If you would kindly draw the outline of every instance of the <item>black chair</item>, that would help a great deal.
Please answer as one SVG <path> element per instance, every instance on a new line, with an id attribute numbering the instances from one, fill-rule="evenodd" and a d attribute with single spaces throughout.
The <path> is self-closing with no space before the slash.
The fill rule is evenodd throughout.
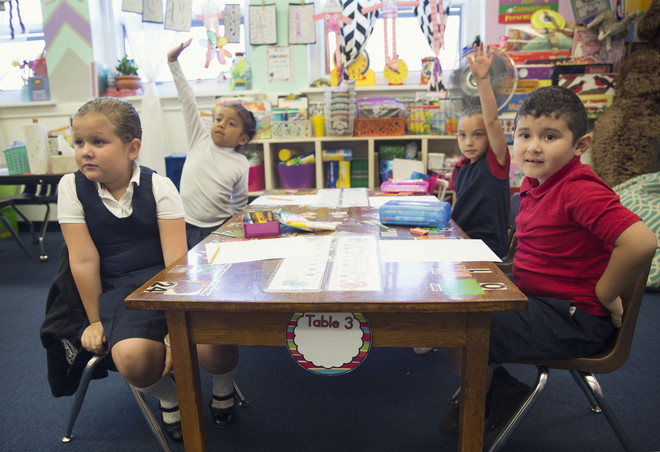
<path id="1" fill-rule="evenodd" d="M 0 197 L 0 220 L 6 227 L 10 233 L 16 241 L 21 249 L 26 255 L 30 261 L 34 261 L 26 248 L 22 240 L 15 229 L 14 229 L 9 220 L 2 212 L 2 209 L 9 207 L 13 208 L 15 199 L 20 199 L 20 195 L 16 195 L 12 196 L 6 196 Z M 23 219 L 27 221 L 27 220 L 21 212 L 14 209 Z"/>
<path id="2" fill-rule="evenodd" d="M 12 206 L 26 223 L 32 236 L 32 240 L 34 244 L 39 244 L 40 248 L 40 261 L 45 262 L 49 259 L 45 251 L 44 243 L 44 239 L 50 217 L 50 204 L 57 204 L 57 184 L 37 184 L 35 185 L 26 185 L 22 194 L 13 197 Z M 37 235 L 34 223 L 27 218 L 17 207 L 25 205 L 44 205 L 46 208 L 44 219 L 42 223 L 41 229 Z"/>
<path id="3" fill-rule="evenodd" d="M 75 423 L 83 403 L 89 384 L 93 377 L 96 367 L 108 357 L 102 353 L 91 356 L 84 369 L 77 389 L 74 398 L 66 429 L 61 441 L 67 443 L 73 439 L 72 434 L 73 427 Z M 152 432 L 159 443 L 163 451 L 170 452 L 169 446 L 159 421 L 154 415 L 146 400 L 145 395 L 127 382 L 127 384 Z M 234 382 L 234 387 L 238 400 L 239 407 L 245 407 L 249 405 L 249 401 L 245 399 L 238 387 Z M 108 367 L 113 370 L 114 365 Z"/>

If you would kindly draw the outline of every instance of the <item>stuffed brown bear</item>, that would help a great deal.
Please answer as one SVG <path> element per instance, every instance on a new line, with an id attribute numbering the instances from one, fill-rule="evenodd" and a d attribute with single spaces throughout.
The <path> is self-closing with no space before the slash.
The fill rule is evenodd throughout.
<path id="1" fill-rule="evenodd" d="M 598 119 L 594 126 L 591 154 L 593 170 L 608 184 L 613 187 L 634 177 L 651 171 L 657 141 L 660 140 L 660 0 L 653 0 L 648 10 L 644 14 L 638 25 L 638 36 L 648 44 L 632 52 L 621 64 L 613 102 Z"/>

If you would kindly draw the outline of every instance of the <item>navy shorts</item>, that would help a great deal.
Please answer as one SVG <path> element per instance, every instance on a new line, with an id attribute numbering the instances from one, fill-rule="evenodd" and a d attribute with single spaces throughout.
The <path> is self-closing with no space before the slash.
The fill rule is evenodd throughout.
<path id="1" fill-rule="evenodd" d="M 218 228 L 228 220 L 224 220 L 223 222 L 216 226 L 207 228 L 203 228 L 199 227 L 186 223 L 186 230 L 187 246 L 189 250 L 191 249 Z"/>
<path id="2" fill-rule="evenodd" d="M 609 316 L 603 317 L 595 316 L 575 307 L 571 302 L 559 299 L 540 297 L 529 297 L 528 310 L 516 311 L 497 311 L 492 314 L 489 356 L 489 363 L 501 364 L 523 360 L 548 359 L 570 359 L 588 356 L 600 351 L 607 343 L 615 329 Z"/>

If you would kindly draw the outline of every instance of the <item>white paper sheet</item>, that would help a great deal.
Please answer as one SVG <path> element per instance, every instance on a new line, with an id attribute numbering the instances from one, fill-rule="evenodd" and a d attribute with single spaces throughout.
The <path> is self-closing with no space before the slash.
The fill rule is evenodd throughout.
<path id="1" fill-rule="evenodd" d="M 292 195 L 282 194 L 262 195 L 251 202 L 250 205 L 269 206 L 305 205 L 320 207 L 338 207 L 342 189 L 318 189 L 316 194 L 306 195 Z"/>
<path id="2" fill-rule="evenodd" d="M 418 160 L 406 159 L 395 158 L 392 162 L 393 173 L 392 180 L 407 180 L 412 179 L 412 172 L 424 173 L 426 172 L 424 168 L 424 163 Z"/>
<path id="3" fill-rule="evenodd" d="M 341 207 L 369 207 L 368 192 L 367 188 L 343 188 L 342 191 Z"/>
<path id="4" fill-rule="evenodd" d="M 460 262 L 481 261 L 502 262 L 482 240 L 460 239 L 448 239 L 446 240 L 384 240 L 379 242 L 381 262 Z"/>
<path id="5" fill-rule="evenodd" d="M 373 196 L 369 197 L 369 204 L 371 207 L 378 208 L 383 204 L 390 200 L 411 201 L 423 201 L 427 202 L 432 201 L 439 201 L 437 197 L 432 195 L 404 196 L 387 196 Z"/>
<path id="6" fill-rule="evenodd" d="M 318 248 L 313 237 L 289 237 L 283 238 L 224 242 L 210 242 L 206 244 L 206 250 L 208 262 L 214 264 L 221 264 L 245 262 L 272 259 L 278 259 L 290 257 L 309 256 L 318 253 Z"/>

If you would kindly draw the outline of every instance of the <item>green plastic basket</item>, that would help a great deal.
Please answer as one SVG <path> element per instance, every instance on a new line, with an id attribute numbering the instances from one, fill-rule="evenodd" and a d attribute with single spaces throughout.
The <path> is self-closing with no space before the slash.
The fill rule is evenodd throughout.
<path id="1" fill-rule="evenodd" d="M 27 150 L 25 146 L 16 147 L 4 150 L 5 158 L 9 175 L 15 175 L 29 173 L 30 171 L 29 163 L 27 154 Z"/>

